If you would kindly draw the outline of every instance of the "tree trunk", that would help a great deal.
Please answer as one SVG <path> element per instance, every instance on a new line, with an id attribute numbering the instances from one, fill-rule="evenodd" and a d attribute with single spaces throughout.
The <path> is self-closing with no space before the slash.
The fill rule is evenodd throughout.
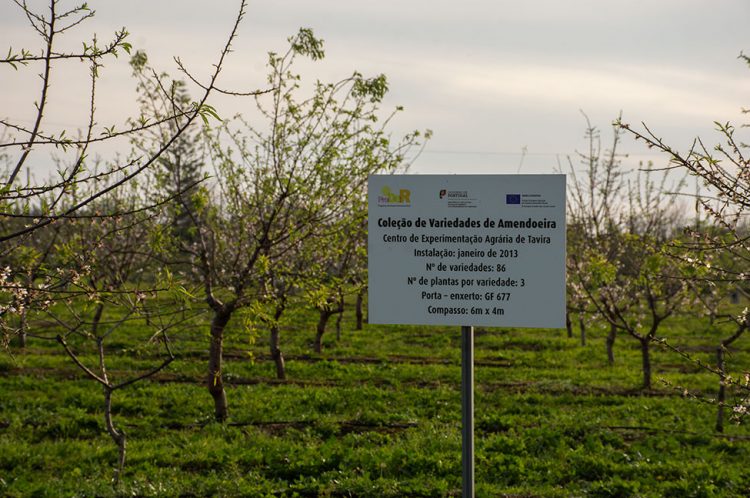
<path id="1" fill-rule="evenodd" d="M 572 322 L 570 316 L 570 312 L 566 310 L 565 318 L 567 334 L 568 338 L 572 338 L 573 336 Z"/>
<path id="2" fill-rule="evenodd" d="M 345 305 L 343 293 L 340 297 L 339 306 L 339 310 L 338 315 L 336 321 L 336 335 L 337 341 L 340 341 L 341 337 L 342 322 L 344 311 L 344 307 Z"/>
<path id="3" fill-rule="evenodd" d="M 274 323 L 270 329 L 270 353 L 275 363 L 277 378 L 280 380 L 286 380 L 285 366 L 285 362 L 282 351 L 280 349 L 280 332 L 278 324 Z"/>
<path id="4" fill-rule="evenodd" d="M 724 428 L 724 412 L 726 396 L 725 375 L 725 358 L 723 345 L 720 345 L 717 349 L 717 369 L 720 375 L 719 388 L 717 397 L 718 411 L 717 409 L 716 431 L 722 433 Z"/>
<path id="5" fill-rule="evenodd" d="M 363 311 L 365 311 L 364 320 L 364 324 L 369 324 L 369 305 L 368 308 L 363 308 Z M 367 287 L 366 286 L 364 291 L 367 292 L 369 291 L 369 288 Z"/>
<path id="6" fill-rule="evenodd" d="M 226 326 L 231 316 L 231 313 L 221 312 L 215 312 L 211 324 L 210 335 L 209 365 L 207 382 L 209 392 L 213 398 L 215 407 L 215 417 L 218 422 L 225 422 L 228 416 L 228 410 L 226 394 L 224 389 L 222 373 L 223 359 L 223 334 Z"/>
<path id="7" fill-rule="evenodd" d="M 104 392 L 105 409 L 104 413 L 105 417 L 105 426 L 107 431 L 115 443 L 118 447 L 118 463 L 113 480 L 113 485 L 117 486 L 120 480 L 124 468 L 126 455 L 126 437 L 124 431 L 116 429 L 113 423 L 111 408 L 112 402 L 111 398 L 113 390 L 110 386 L 103 386 Z"/>
<path id="8" fill-rule="evenodd" d="M 579 313 L 578 316 L 578 321 L 580 332 L 580 336 L 581 346 L 585 346 L 586 344 L 586 329 L 585 320 L 583 314 L 584 313 Z"/>
<path id="9" fill-rule="evenodd" d="M 356 330 L 363 330 L 363 292 L 361 291 L 357 293 L 356 306 Z"/>
<path id="10" fill-rule="evenodd" d="M 325 332 L 326 326 L 329 319 L 333 314 L 333 312 L 329 310 L 319 310 L 319 320 L 317 325 L 315 342 L 314 347 L 316 353 L 322 353 L 323 346 L 322 345 L 322 339 Z"/>
<path id="11" fill-rule="evenodd" d="M 101 302 L 96 305 L 95 313 L 92 319 L 91 331 L 94 336 L 97 336 L 98 327 L 102 317 L 104 308 L 104 303 Z"/>
<path id="12" fill-rule="evenodd" d="M 650 350 L 650 341 L 649 337 L 644 337 L 646 338 L 640 339 L 641 345 L 642 360 L 643 376 L 643 389 L 647 390 L 651 389 L 651 373 Z"/>
<path id="13" fill-rule="evenodd" d="M 614 365 L 615 361 L 614 353 L 613 349 L 616 338 L 617 333 L 617 329 L 612 323 L 610 326 L 610 331 L 606 339 L 606 345 L 608 361 L 609 365 Z"/>

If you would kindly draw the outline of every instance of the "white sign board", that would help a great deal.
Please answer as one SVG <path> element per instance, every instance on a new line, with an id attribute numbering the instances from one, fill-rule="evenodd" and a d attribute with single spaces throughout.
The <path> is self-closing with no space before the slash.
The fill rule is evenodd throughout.
<path id="1" fill-rule="evenodd" d="M 369 178 L 368 193 L 368 220 L 369 322 L 384 324 L 417 324 L 561 328 L 565 326 L 565 175 L 376 175 Z"/>

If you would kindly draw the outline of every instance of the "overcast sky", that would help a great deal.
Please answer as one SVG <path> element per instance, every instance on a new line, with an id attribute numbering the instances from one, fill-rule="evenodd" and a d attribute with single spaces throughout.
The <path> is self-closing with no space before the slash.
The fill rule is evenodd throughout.
<path id="1" fill-rule="evenodd" d="M 483 173 L 551 173 L 560 161 L 586 147 L 582 109 L 609 138 L 609 125 L 621 110 L 625 121 L 634 124 L 642 121 L 682 149 L 698 134 L 714 144 L 713 121 L 749 122 L 739 111 L 750 106 L 750 69 L 736 57 L 743 51 L 750 53 L 750 3 L 746 0 L 597 0 L 465 0 L 461 2 L 438 0 L 269 0 L 251 1 L 232 54 L 222 75 L 221 86 L 244 91 L 262 86 L 266 51 L 284 49 L 286 38 L 302 27 L 311 27 L 325 41 L 326 59 L 321 63 L 303 65 L 304 78 L 339 79 L 357 70 L 366 75 L 387 74 L 391 90 L 385 108 L 403 105 L 405 109 L 394 124 L 394 132 L 430 128 L 435 136 L 411 170 L 416 173 Z M 239 2 L 186 0 L 179 2 L 133 0 L 113 2 L 89 1 L 97 17 L 66 36 L 73 47 L 96 32 L 103 41 L 116 29 L 126 25 L 135 49 L 146 50 L 156 68 L 177 74 L 171 56 L 179 56 L 195 74 L 207 77 L 232 24 Z M 49 126 L 82 126 L 87 92 L 80 90 L 86 70 L 82 63 L 56 67 Z M 33 102 L 38 98 L 39 79 L 29 77 L 37 71 L 0 68 L 0 115 L 28 123 L 34 116 Z M 134 113 L 132 81 L 125 57 L 105 68 L 99 95 L 100 122 L 120 120 Z M 0 0 L 0 49 L 27 47 L 38 51 L 40 46 L 16 5 L 11 0 Z M 237 111 L 252 113 L 251 101 L 215 101 L 220 115 L 228 116 Z M 628 139 L 623 146 L 631 164 L 651 158 L 664 162 Z M 29 3 L 43 9 L 47 2 L 33 0 Z"/>

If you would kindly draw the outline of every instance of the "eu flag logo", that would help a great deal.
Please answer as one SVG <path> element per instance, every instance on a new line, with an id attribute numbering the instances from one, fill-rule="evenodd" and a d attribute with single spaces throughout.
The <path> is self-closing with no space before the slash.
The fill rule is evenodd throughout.
<path id="1" fill-rule="evenodd" d="M 506 204 L 515 204 L 520 205 L 521 203 L 521 195 L 519 194 L 506 194 Z"/>

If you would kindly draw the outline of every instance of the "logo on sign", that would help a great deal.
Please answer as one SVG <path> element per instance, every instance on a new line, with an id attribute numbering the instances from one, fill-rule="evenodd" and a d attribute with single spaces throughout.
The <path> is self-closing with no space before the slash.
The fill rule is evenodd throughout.
<path id="1" fill-rule="evenodd" d="M 521 203 L 521 195 L 519 194 L 506 194 L 506 204 L 513 205 L 520 205 Z"/>
<path id="2" fill-rule="evenodd" d="M 441 189 L 439 193 L 440 199 L 446 198 L 451 199 L 469 199 L 468 191 L 449 191 L 445 189 Z"/>
<path id="3" fill-rule="evenodd" d="M 381 190 L 381 192 L 378 196 L 378 205 L 383 206 L 410 206 L 410 200 L 411 192 L 407 189 L 399 189 L 398 192 L 394 192 L 389 186 L 384 186 Z"/>

